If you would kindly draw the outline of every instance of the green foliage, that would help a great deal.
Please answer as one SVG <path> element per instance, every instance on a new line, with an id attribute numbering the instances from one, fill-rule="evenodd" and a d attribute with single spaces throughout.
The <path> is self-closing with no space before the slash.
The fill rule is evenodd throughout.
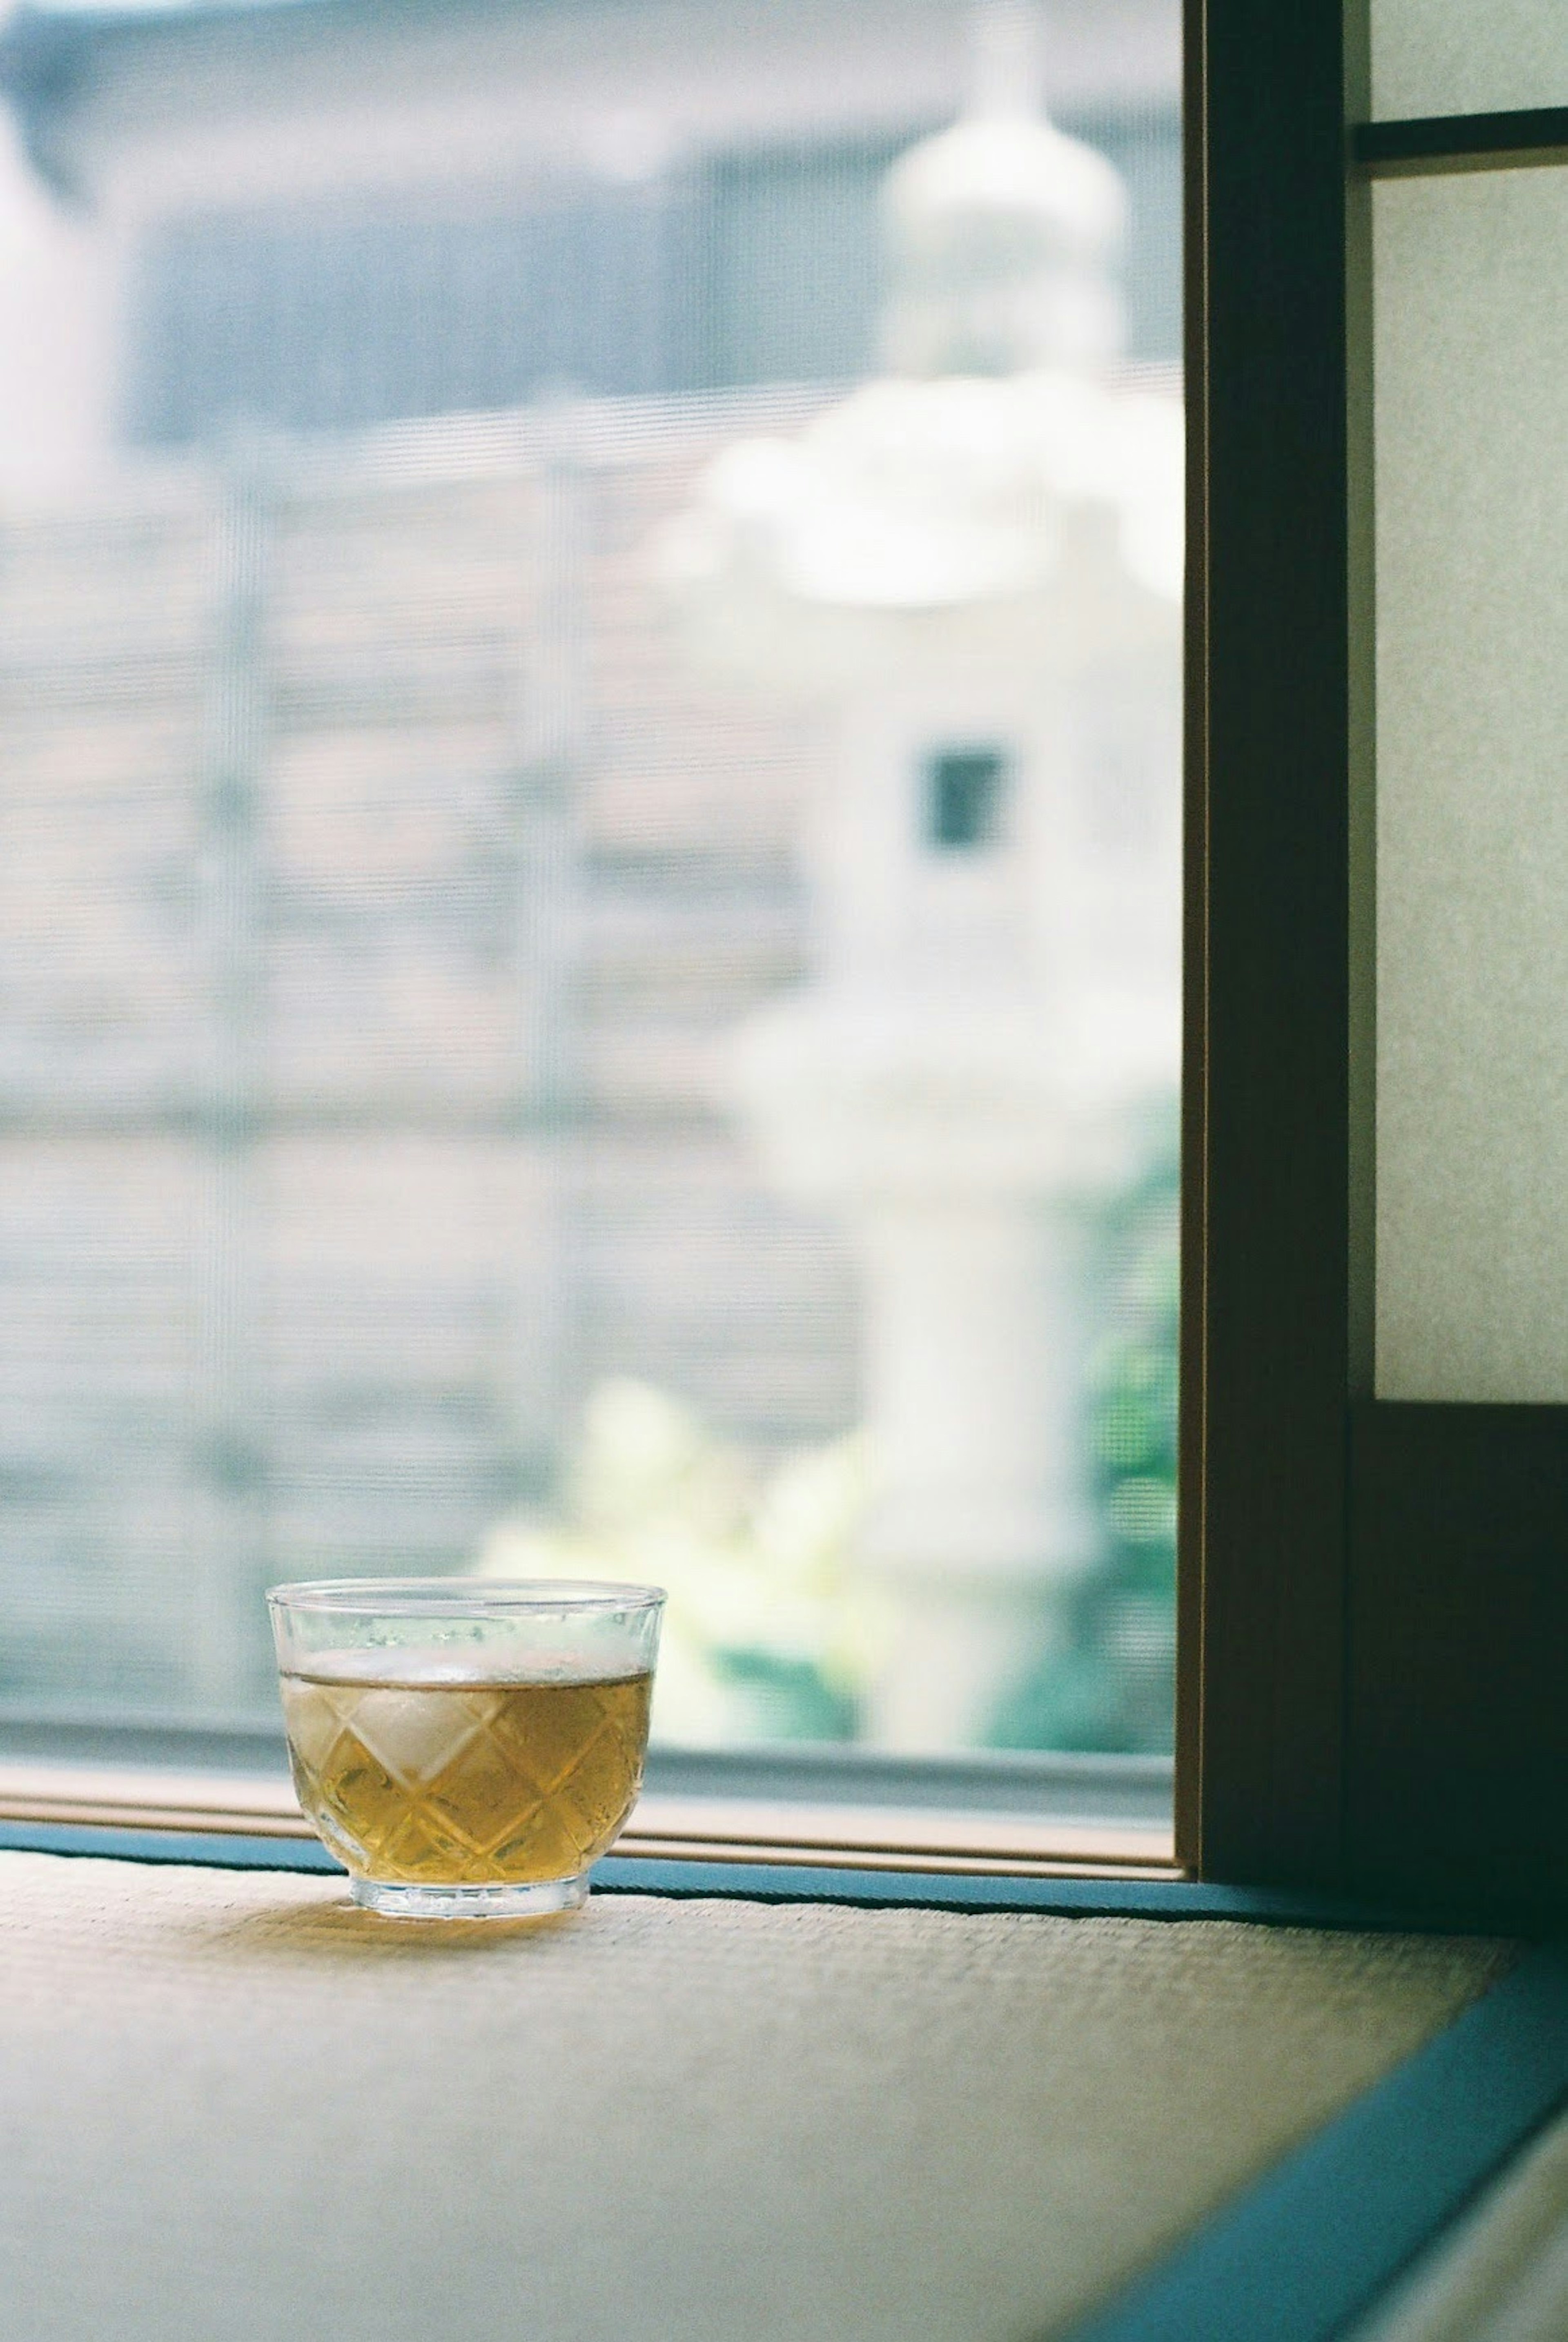
<path id="1" fill-rule="evenodd" d="M 1165 1751 L 1171 1745 L 1174 1696 L 1175 1514 L 1178 1362 L 1177 1162 L 1174 1145 L 1163 1150 L 1144 1178 L 1106 1214 L 1102 1231 L 1104 1335 L 1091 1354 L 1085 1383 L 1085 1420 L 1098 1544 L 1093 1567 L 1066 1596 L 1058 1646 L 1044 1655 L 998 1721 L 994 1742 L 1002 1746 L 1132 1752 Z"/>
<path id="2" fill-rule="evenodd" d="M 603 1577 L 663 1585 L 668 1596 L 653 1722 L 660 1738 L 693 1745 L 787 1739 L 853 1739 L 857 1734 L 859 1692 L 874 1665 L 875 1606 L 849 1567 L 870 1482 L 863 1442 L 854 1435 L 764 1467 L 713 1433 L 693 1408 L 653 1386 L 617 1377 L 592 1392 L 555 1519 L 501 1522 L 487 1541 L 480 1566 L 499 1575 Z"/>
<path id="3" fill-rule="evenodd" d="M 661 1737 L 689 1743 L 855 1738 L 865 1689 L 875 1675 L 886 1626 L 874 1593 L 853 1561 L 874 1479 L 864 1441 L 855 1435 L 763 1468 L 669 1393 L 619 1378 L 594 1389 L 553 1518 L 505 1520 L 491 1535 L 480 1566 L 504 1575 L 612 1577 L 663 1584 L 670 1592 L 654 1722 Z M 1174 1682 L 1177 1344 L 1176 1161 L 1174 1145 L 1163 1146 L 1144 1177 L 1103 1213 L 1096 1233 L 1092 1320 L 1104 1329 L 1086 1363 L 1084 1421 L 1097 1539 L 1092 1567 L 1064 1594 L 1048 1641 L 988 1736 L 994 1746 L 1137 1752 L 1170 1747 Z"/>

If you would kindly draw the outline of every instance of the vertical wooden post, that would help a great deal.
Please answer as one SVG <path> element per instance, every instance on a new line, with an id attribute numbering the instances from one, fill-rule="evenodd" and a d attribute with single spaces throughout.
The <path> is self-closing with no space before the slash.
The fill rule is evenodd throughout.
<path id="1" fill-rule="evenodd" d="M 1183 1418 L 1177 1834 L 1183 1859 L 1207 1877 L 1328 1882 L 1342 1872 L 1345 1675 L 1349 1181 L 1349 740 L 1343 28 L 1341 0 L 1187 0 L 1188 343 L 1193 530 L 1189 587 Z"/>

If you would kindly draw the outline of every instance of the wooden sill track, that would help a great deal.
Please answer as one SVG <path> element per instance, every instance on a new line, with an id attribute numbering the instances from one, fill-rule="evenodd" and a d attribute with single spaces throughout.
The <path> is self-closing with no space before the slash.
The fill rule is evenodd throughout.
<path id="1" fill-rule="evenodd" d="M 614 1850 L 628 1858 L 821 1867 L 842 1862 L 856 1868 L 963 1877 L 1179 1878 L 1169 1827 L 1031 1819 L 1017 1815 L 644 1793 Z M 277 1777 L 169 1772 L 163 1769 L 15 1762 L 0 1765 L 0 1821 L 291 1840 L 315 1839 L 286 1779 Z"/>

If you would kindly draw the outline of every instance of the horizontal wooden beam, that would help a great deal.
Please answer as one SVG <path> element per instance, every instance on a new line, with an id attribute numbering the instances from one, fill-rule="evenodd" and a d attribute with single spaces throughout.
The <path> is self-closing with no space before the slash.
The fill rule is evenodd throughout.
<path id="1" fill-rule="evenodd" d="M 1356 125 L 1350 133 L 1350 159 L 1358 171 L 1372 176 L 1429 175 L 1457 170 L 1517 167 L 1568 160 L 1568 107 L 1559 106 L 1375 122 Z"/>

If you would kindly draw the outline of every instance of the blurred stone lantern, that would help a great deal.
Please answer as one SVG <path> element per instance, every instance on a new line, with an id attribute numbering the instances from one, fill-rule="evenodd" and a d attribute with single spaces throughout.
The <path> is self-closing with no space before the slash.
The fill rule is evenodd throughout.
<path id="1" fill-rule="evenodd" d="M 982 11 L 975 94 L 961 119 L 900 158 L 883 187 L 887 285 L 878 377 L 790 439 L 737 443 L 714 463 L 659 554 L 693 655 L 764 692 L 829 706 L 836 745 L 804 841 L 813 902 L 813 977 L 737 1036 L 736 1101 L 774 1183 L 849 1224 L 863 1270 L 862 1382 L 880 1495 L 859 1557 L 884 1589 L 894 1629 L 866 1721 L 871 1739 L 912 1749 L 984 1743 L 1014 1682 L 1049 1646 L 1064 1589 L 1091 1558 L 1077 1411 L 1084 1332 L 1080 1287 L 1085 1208 L 1136 1169 L 1153 1112 L 1168 1106 L 1178 1066 L 1179 616 L 1183 465 L 1178 400 L 1108 379 L 1120 348 L 1124 189 L 1111 165 L 1042 117 L 1018 7 Z"/>

